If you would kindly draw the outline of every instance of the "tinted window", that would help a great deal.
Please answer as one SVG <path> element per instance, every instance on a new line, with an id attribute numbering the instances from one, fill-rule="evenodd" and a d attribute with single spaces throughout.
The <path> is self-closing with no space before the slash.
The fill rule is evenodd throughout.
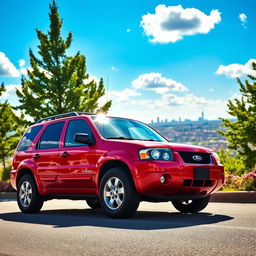
<path id="1" fill-rule="evenodd" d="M 61 134 L 64 123 L 65 122 L 58 122 L 60 123 L 56 123 L 49 125 L 43 133 L 38 143 L 37 149 L 44 149 L 57 148 L 59 147 L 60 139 Z"/>
<path id="2" fill-rule="evenodd" d="M 79 143 L 74 141 L 75 135 L 77 133 L 85 133 L 89 135 L 89 136 L 93 136 L 92 132 L 88 124 L 83 120 L 73 120 L 69 122 L 66 134 L 65 141 L 65 147 L 83 146 L 86 144 Z"/>
<path id="3" fill-rule="evenodd" d="M 37 126 L 29 128 L 22 138 L 18 146 L 17 151 L 26 151 L 29 147 L 36 136 L 41 129 L 42 129 L 43 125 L 38 125 L 40 126 Z"/>

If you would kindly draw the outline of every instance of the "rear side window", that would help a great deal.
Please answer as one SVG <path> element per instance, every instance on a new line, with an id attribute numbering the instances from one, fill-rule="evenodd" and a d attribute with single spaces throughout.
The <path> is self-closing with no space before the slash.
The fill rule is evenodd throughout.
<path id="1" fill-rule="evenodd" d="M 68 127 L 66 132 L 65 143 L 64 147 L 86 146 L 84 145 L 86 144 L 79 143 L 74 141 L 75 135 L 77 133 L 85 133 L 92 137 L 93 137 L 92 131 L 91 130 L 88 124 L 83 120 L 73 120 L 69 122 Z"/>
<path id="2" fill-rule="evenodd" d="M 38 125 L 40 126 L 37 126 L 29 128 L 22 138 L 17 148 L 17 151 L 26 151 L 30 146 L 32 142 L 41 129 L 42 129 L 43 125 Z"/>
<path id="3" fill-rule="evenodd" d="M 60 143 L 60 138 L 63 127 L 64 126 L 64 122 L 60 122 L 52 124 L 51 124 L 46 128 L 37 144 L 37 149 L 45 149 L 58 148 Z"/>

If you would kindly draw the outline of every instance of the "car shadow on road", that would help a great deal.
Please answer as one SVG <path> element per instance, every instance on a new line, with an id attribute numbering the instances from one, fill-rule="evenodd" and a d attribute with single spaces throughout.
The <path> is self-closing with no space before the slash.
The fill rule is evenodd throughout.
<path id="1" fill-rule="evenodd" d="M 67 210 L 44 210 L 37 214 L 24 214 L 20 212 L 13 212 L 0 214 L 0 219 L 7 221 L 45 225 L 50 225 L 56 228 L 82 226 L 89 226 L 135 230 L 147 230 L 168 229 L 177 228 L 219 223 L 233 219 L 233 217 L 209 213 L 183 214 L 175 212 L 176 213 L 161 212 L 139 211 L 132 217 L 128 219 L 113 219 L 106 217 L 101 210 L 84 209 L 84 210 L 71 209 Z"/>

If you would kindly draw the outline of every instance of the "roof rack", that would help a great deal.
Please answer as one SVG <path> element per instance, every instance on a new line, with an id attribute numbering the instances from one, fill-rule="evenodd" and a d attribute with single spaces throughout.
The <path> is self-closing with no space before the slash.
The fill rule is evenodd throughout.
<path id="1" fill-rule="evenodd" d="M 85 115 L 92 115 L 95 113 L 85 112 L 68 112 L 70 113 L 65 113 L 52 116 L 51 116 L 44 118 L 40 119 L 37 121 L 35 122 L 38 123 L 45 122 L 51 120 L 53 120 L 61 118 L 74 116 Z"/>

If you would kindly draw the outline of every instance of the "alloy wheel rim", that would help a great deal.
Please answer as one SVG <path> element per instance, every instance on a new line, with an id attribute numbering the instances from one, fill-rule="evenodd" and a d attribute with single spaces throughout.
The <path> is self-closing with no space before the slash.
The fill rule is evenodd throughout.
<path id="1" fill-rule="evenodd" d="M 122 182 L 119 178 L 115 177 L 110 177 L 105 184 L 103 193 L 104 199 L 104 201 L 108 208 L 112 210 L 116 210 L 120 208 L 124 201 L 125 195 L 124 190 L 124 186 Z"/>
<path id="2" fill-rule="evenodd" d="M 27 181 L 24 181 L 20 187 L 19 194 L 19 200 L 22 206 L 26 208 L 30 205 L 32 198 L 32 188 L 31 184 Z"/>

